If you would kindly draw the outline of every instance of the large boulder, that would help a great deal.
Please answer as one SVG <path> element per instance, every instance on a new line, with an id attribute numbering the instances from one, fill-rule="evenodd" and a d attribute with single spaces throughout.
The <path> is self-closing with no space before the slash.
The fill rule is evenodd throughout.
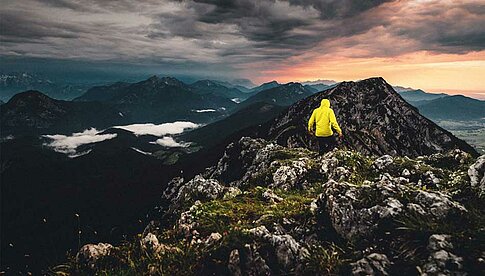
<path id="1" fill-rule="evenodd" d="M 207 201 L 219 198 L 229 198 L 234 197 L 241 193 L 240 189 L 233 187 L 228 187 L 221 185 L 216 179 L 205 179 L 202 175 L 198 175 L 186 183 L 183 183 L 183 179 L 177 178 L 173 179 L 171 182 L 174 186 L 169 186 L 164 193 L 165 198 L 171 201 L 170 210 L 175 213 L 180 211 L 179 209 L 184 205 L 193 203 L 198 200 L 201 201 Z M 173 190 L 176 185 L 178 192 L 173 191 Z"/>
<path id="2" fill-rule="evenodd" d="M 271 245 L 278 261 L 278 264 L 286 271 L 294 271 L 298 269 L 305 257 L 309 254 L 307 249 L 300 245 L 291 235 L 285 234 L 276 234 L 272 233 L 264 226 L 258 226 L 260 227 L 253 228 L 247 231 L 252 235 L 265 241 Z"/>
<path id="3" fill-rule="evenodd" d="M 108 243 L 100 243 L 96 244 L 87 244 L 81 247 L 76 256 L 76 261 L 81 267 L 85 267 L 89 269 L 94 270 L 99 269 L 110 264 L 115 258 L 113 253 L 115 252 L 115 247 Z"/>
<path id="4" fill-rule="evenodd" d="M 481 197 L 485 195 L 485 155 L 481 155 L 476 161 L 473 165 L 471 165 L 468 171 L 468 174 L 470 178 L 470 183 L 472 187 L 477 189 L 479 193 L 480 198 Z"/>
<path id="5" fill-rule="evenodd" d="M 350 264 L 352 270 L 352 274 L 361 276 L 370 275 L 389 275 L 388 269 L 391 265 L 391 263 L 386 255 L 377 253 L 372 253 L 361 259 L 355 262 Z"/>
<path id="6" fill-rule="evenodd" d="M 429 258 L 422 268 L 423 275 L 437 276 L 440 275 L 453 275 L 457 276 L 464 275 L 468 275 L 463 270 L 463 258 L 456 255 L 452 252 L 454 247 L 451 241 L 451 235 L 436 234 L 430 236 L 429 241 L 428 247 L 427 247 L 430 252 Z"/>

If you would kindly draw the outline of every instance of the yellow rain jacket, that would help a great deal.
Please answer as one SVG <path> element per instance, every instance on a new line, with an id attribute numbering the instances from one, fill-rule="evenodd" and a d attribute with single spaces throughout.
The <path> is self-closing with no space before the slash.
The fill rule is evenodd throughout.
<path id="1" fill-rule="evenodd" d="M 327 99 L 323 99 L 319 108 L 315 109 L 312 114 L 308 122 L 308 131 L 313 132 L 313 127 L 316 123 L 316 128 L 315 135 L 319 137 L 328 137 L 333 135 L 332 127 L 339 135 L 343 133 L 342 132 L 337 122 L 334 112 L 330 107 L 330 101 Z"/>

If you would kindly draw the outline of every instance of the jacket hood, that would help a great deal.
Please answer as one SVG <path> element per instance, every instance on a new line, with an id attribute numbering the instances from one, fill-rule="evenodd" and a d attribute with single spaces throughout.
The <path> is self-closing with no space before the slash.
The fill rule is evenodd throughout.
<path id="1" fill-rule="evenodd" d="M 324 107 L 329 108 L 330 106 L 330 101 L 327 99 L 322 99 L 321 103 L 321 107 Z"/>

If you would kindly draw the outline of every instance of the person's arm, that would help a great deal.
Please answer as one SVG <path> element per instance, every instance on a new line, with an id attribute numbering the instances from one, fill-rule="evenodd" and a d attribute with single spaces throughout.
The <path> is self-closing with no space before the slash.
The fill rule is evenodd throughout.
<path id="1" fill-rule="evenodd" d="M 315 123 L 315 115 L 316 111 L 315 109 L 312 113 L 312 114 L 308 122 L 308 130 L 311 134 L 313 131 L 313 127 Z"/>
<path id="2" fill-rule="evenodd" d="M 330 110 L 330 114 L 329 115 L 332 128 L 340 135 L 338 136 L 343 136 L 342 131 L 337 121 L 333 110 Z"/>

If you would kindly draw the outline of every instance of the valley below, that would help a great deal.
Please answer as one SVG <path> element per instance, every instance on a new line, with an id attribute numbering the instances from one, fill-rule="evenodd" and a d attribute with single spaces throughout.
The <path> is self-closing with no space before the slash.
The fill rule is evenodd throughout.
<path id="1" fill-rule="evenodd" d="M 451 132 L 456 136 L 461 139 L 465 141 L 474 147 L 481 154 L 485 154 L 485 121 L 442 121 L 438 120 L 435 121 L 438 125 Z"/>

